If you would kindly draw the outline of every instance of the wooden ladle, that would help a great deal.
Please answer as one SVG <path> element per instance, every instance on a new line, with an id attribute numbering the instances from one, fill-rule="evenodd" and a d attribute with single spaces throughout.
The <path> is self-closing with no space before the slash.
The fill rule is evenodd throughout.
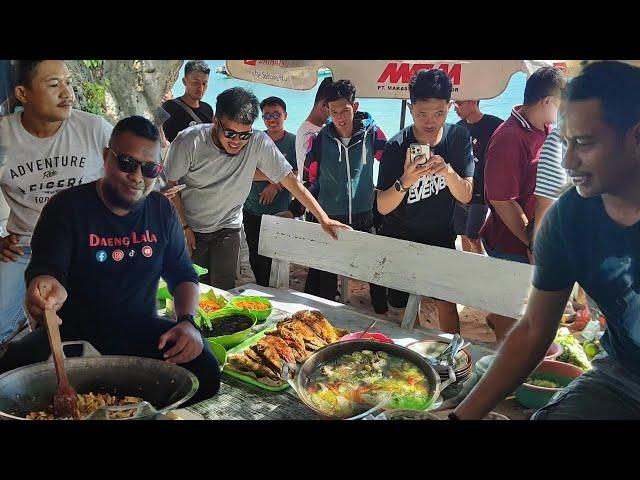
<path id="1" fill-rule="evenodd" d="M 43 314 L 49 341 L 54 361 L 58 382 L 57 390 L 54 395 L 53 400 L 54 411 L 57 417 L 72 417 L 75 419 L 79 419 L 78 400 L 77 392 L 69 383 L 64 365 L 63 353 L 58 321 L 59 318 L 54 309 L 46 309 Z M 49 285 L 39 285 L 39 290 L 42 298 L 46 300 L 51 288 Z"/>

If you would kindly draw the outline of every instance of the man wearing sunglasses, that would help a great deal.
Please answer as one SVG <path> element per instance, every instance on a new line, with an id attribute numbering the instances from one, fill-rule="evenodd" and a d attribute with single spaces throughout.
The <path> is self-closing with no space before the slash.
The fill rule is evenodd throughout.
<path id="1" fill-rule="evenodd" d="M 337 229 L 349 227 L 329 218 L 309 192 L 298 180 L 291 166 L 266 133 L 252 130 L 252 126 L 258 115 L 259 107 L 258 101 L 254 94 L 238 86 L 220 93 L 217 98 L 213 124 L 197 125 L 180 133 L 172 143 L 166 160 L 166 171 L 170 186 L 179 183 L 188 185 L 186 189 L 172 199 L 176 206 L 182 222 L 189 250 L 195 263 L 208 266 L 209 272 L 204 278 L 205 282 L 226 290 L 234 288 L 240 241 L 240 230 L 242 223 L 242 208 L 248 196 L 253 181 L 261 179 L 281 184 L 320 220 L 322 228 L 335 239 Z"/>
<path id="2" fill-rule="evenodd" d="M 122 120 L 115 126 L 108 147 L 104 149 L 104 177 L 97 181 L 69 189 L 54 196 L 44 208 L 32 238 L 32 257 L 25 273 L 27 288 L 26 308 L 36 324 L 41 322 L 44 308 L 57 310 L 62 320 L 60 329 L 62 340 L 87 340 L 104 355 L 129 355 L 160 359 L 183 366 L 198 376 L 200 387 L 192 402 L 212 397 L 219 389 L 219 365 L 195 326 L 193 318 L 199 299 L 198 279 L 186 249 L 181 226 L 172 204 L 161 193 L 151 191 L 162 168 L 159 163 L 160 146 L 158 129 L 144 117 L 134 116 Z M 0 373 L 26 364 L 45 360 L 50 352 L 45 328 L 35 328 L 33 332 L 10 345 L 0 361 Z M 174 298 L 177 321 L 157 317 L 156 293 L 161 275 Z M 44 287 L 49 294 L 40 293 Z"/>
<path id="3" fill-rule="evenodd" d="M 6 166 L 0 178 L 0 187 L 10 209 L 6 236 L 0 238 L 0 346 L 13 338 L 25 323 L 26 319 L 23 310 L 25 293 L 24 272 L 31 255 L 30 241 L 33 230 L 43 207 L 51 196 L 64 189 L 100 178 L 103 170 L 102 151 L 111 134 L 112 126 L 99 116 L 73 109 L 74 97 L 70 71 L 62 60 L 20 60 L 17 65 L 15 95 L 22 105 L 24 110 L 3 117 L 0 121 L 0 138 L 6 154 Z"/>

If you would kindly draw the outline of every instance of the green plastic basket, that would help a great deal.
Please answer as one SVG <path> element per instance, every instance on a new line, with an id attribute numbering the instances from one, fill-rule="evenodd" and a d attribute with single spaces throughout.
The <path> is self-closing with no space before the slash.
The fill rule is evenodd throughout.
<path id="1" fill-rule="evenodd" d="M 256 316 L 258 322 L 262 322 L 266 320 L 272 313 L 273 307 L 270 301 L 264 297 L 256 296 L 237 296 L 228 301 L 227 307 L 232 308 L 237 310 L 248 311 Z M 243 309 L 237 306 L 237 302 L 241 301 L 251 301 L 260 303 L 268 306 L 268 309 L 264 310 Z"/>
<path id="2" fill-rule="evenodd" d="M 250 335 L 252 329 L 255 325 L 257 321 L 256 317 L 252 313 L 245 310 L 224 309 L 215 313 L 210 316 L 210 321 L 224 321 L 224 318 L 233 315 L 244 315 L 250 317 L 252 321 L 251 325 L 247 328 L 241 331 L 236 332 L 232 334 L 213 337 L 205 337 L 209 340 L 212 340 L 217 343 L 228 349 L 234 347 L 243 341 L 246 337 Z M 200 326 L 204 320 L 200 319 L 196 323 Z"/>

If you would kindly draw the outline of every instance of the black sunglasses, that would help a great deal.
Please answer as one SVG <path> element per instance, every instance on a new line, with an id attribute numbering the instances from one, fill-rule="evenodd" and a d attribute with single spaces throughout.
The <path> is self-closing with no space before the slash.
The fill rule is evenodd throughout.
<path id="1" fill-rule="evenodd" d="M 263 120 L 268 121 L 272 119 L 278 120 L 282 115 L 280 112 L 276 111 L 277 112 L 270 113 L 266 113 L 262 115 Z"/>
<path id="2" fill-rule="evenodd" d="M 107 147 L 112 153 L 116 157 L 119 170 L 125 173 L 134 173 L 140 166 L 142 175 L 147 178 L 156 178 L 163 170 L 163 165 L 153 162 L 142 162 L 130 156 L 116 153 L 111 147 Z"/>
<path id="3" fill-rule="evenodd" d="M 233 139 L 237 137 L 241 140 L 247 140 L 254 134 L 253 130 L 246 132 L 238 132 L 232 129 L 229 129 L 223 126 L 220 120 L 218 118 L 218 125 L 222 130 L 224 136 L 228 139 Z"/>

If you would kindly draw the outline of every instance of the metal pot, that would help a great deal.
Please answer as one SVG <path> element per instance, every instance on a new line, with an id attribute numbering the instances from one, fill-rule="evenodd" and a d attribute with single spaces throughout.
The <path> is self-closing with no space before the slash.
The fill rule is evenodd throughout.
<path id="1" fill-rule="evenodd" d="M 194 395 L 199 386 L 198 378 L 185 368 L 155 359 L 129 356 L 102 356 L 89 342 L 63 342 L 63 347 L 67 345 L 82 345 L 83 349 L 81 356 L 65 359 L 65 365 L 70 383 L 80 393 L 107 393 L 120 396 L 128 395 L 141 397 L 152 405 L 156 411 L 146 409 L 135 419 L 153 419 L 168 411 L 176 408 Z M 18 368 L 0 375 L 0 419 L 24 420 L 28 412 L 44 410 L 51 402 L 57 387 L 57 378 L 51 356 L 47 361 Z"/>
<path id="2" fill-rule="evenodd" d="M 442 383 L 439 376 L 431 365 L 419 354 L 399 345 L 369 340 L 351 340 L 331 344 L 319 350 L 309 357 L 299 366 L 293 363 L 286 363 L 283 370 L 283 376 L 293 388 L 302 402 L 318 414 L 326 418 L 339 418 L 327 415 L 314 404 L 306 393 L 306 385 L 311 375 L 320 365 L 338 358 L 346 354 L 362 350 L 383 351 L 412 362 L 425 374 L 431 396 L 427 410 L 431 408 L 440 395 L 441 391 L 455 381 L 455 374 L 450 369 L 450 378 Z M 348 419 L 349 420 L 361 419 L 374 412 L 383 409 L 388 400 L 385 399 L 379 404 L 366 411 Z"/>

